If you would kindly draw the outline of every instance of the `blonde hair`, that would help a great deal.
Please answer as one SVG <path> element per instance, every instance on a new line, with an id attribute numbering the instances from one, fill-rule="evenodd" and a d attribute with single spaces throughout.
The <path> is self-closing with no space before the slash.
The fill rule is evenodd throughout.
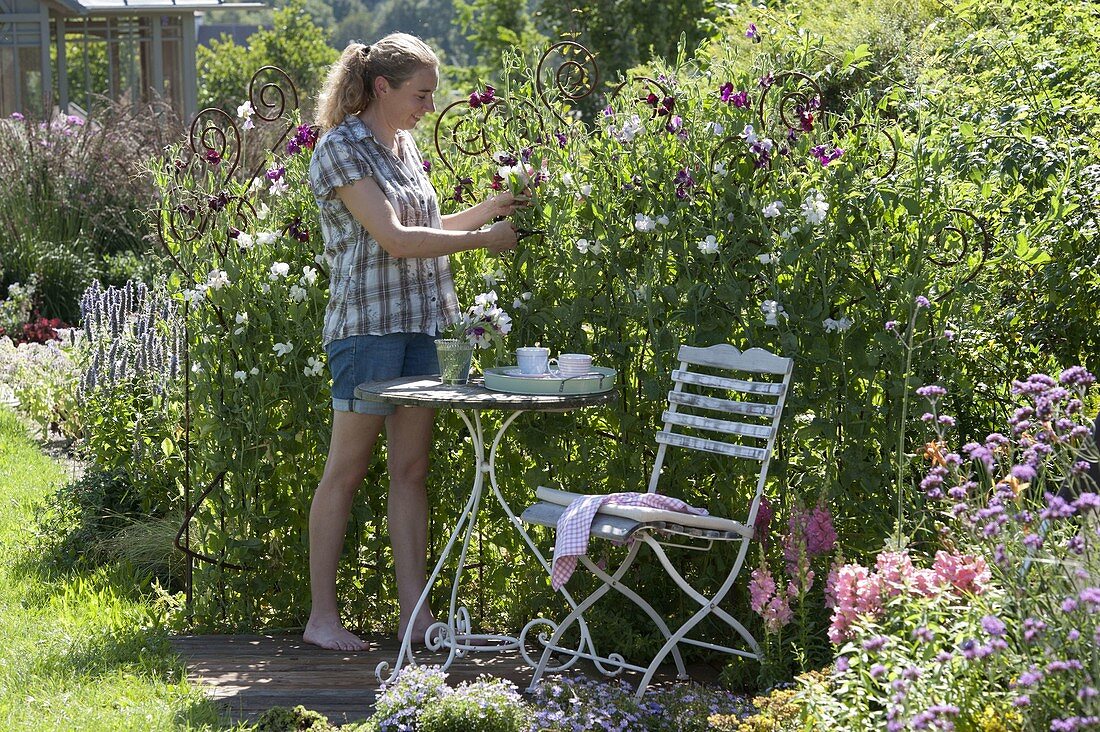
<path id="1" fill-rule="evenodd" d="M 393 87 L 399 87 L 423 68 L 438 68 L 440 62 L 432 49 L 420 39 L 406 33 L 391 33 L 373 44 L 367 45 L 357 42 L 350 42 L 330 69 L 318 97 L 316 121 L 324 132 L 341 123 L 348 114 L 357 114 L 366 108 L 374 97 L 374 82 L 379 77 L 384 77 Z"/>

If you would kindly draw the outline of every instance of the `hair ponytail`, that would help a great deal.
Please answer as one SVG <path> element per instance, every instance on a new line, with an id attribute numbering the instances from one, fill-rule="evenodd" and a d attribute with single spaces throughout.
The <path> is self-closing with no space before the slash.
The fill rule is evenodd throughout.
<path id="1" fill-rule="evenodd" d="M 316 121 L 324 132 L 341 123 L 348 114 L 357 114 L 366 108 L 374 97 L 374 82 L 380 75 L 396 88 L 424 68 L 437 68 L 439 64 L 437 55 L 420 39 L 404 33 L 393 33 L 370 45 L 354 42 L 349 43 L 328 73 L 318 98 Z"/>

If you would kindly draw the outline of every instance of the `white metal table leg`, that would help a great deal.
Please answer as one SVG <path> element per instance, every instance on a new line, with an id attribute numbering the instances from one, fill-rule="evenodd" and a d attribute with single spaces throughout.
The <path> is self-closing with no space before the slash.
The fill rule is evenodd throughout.
<path id="1" fill-rule="evenodd" d="M 438 622 L 429 627 L 425 633 L 425 645 L 431 650 L 437 650 L 444 645 L 449 645 L 449 655 L 442 669 L 448 668 L 460 650 L 457 641 L 460 627 L 468 634 L 468 612 L 463 608 L 457 608 L 457 593 L 468 547 L 476 522 L 484 480 L 484 475 L 489 469 L 484 457 L 484 445 L 483 432 L 479 412 L 472 410 L 472 421 L 465 410 L 456 410 L 466 425 L 473 445 L 475 457 L 475 475 L 469 498 L 413 610 L 412 618 L 416 618 L 426 602 L 450 555 L 459 536 L 463 536 L 462 547 L 451 592 L 447 622 Z M 412 650 L 412 633 L 405 633 L 392 673 L 386 675 L 390 668 L 389 661 L 381 661 L 376 668 L 376 677 L 383 683 L 392 683 L 405 663 L 416 665 Z"/>

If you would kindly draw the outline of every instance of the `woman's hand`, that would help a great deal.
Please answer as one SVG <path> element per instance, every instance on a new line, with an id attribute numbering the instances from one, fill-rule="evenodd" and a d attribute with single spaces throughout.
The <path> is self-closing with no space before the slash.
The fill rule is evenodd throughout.
<path id="1" fill-rule="evenodd" d="M 516 229 L 510 220 L 505 220 L 493 224 L 487 231 L 485 248 L 495 254 L 514 249 L 516 247 L 518 239 Z"/>
<path id="2" fill-rule="evenodd" d="M 497 194 L 486 200 L 491 214 L 489 220 L 506 217 L 514 213 L 517 209 L 525 207 L 530 205 L 530 198 L 522 195 L 516 196 L 509 192 L 505 191 Z"/>

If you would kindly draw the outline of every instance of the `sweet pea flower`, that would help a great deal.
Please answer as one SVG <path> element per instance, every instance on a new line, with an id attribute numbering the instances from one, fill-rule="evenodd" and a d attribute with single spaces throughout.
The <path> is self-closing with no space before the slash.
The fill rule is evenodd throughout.
<path id="1" fill-rule="evenodd" d="M 292 352 L 294 348 L 294 344 L 291 342 L 286 343 L 278 342 L 273 345 L 272 350 L 277 357 L 282 357 Z"/>
<path id="2" fill-rule="evenodd" d="M 303 272 L 301 280 L 305 285 L 310 286 L 316 283 L 318 275 L 318 270 L 313 267 L 306 265 L 308 266 L 303 266 Z"/>
<path id="3" fill-rule="evenodd" d="M 242 127 L 246 130 L 254 128 L 252 117 L 254 113 L 254 108 L 250 101 L 246 101 L 237 107 L 237 117 L 244 120 Z"/>
<path id="4" fill-rule="evenodd" d="M 289 264 L 282 262 L 276 262 L 271 265 L 269 272 L 269 279 L 273 281 L 278 279 L 287 277 L 289 273 Z"/>
<path id="5" fill-rule="evenodd" d="M 262 246 L 269 246 L 275 243 L 277 236 L 274 232 L 268 231 L 257 232 L 255 239 L 255 244 Z"/>
<path id="6" fill-rule="evenodd" d="M 843 332 L 848 330 L 852 326 L 852 322 L 847 316 L 842 316 L 839 320 L 828 318 L 822 322 L 826 332 Z"/>
<path id="7" fill-rule="evenodd" d="M 766 205 L 762 210 L 763 216 L 766 218 L 775 218 L 781 215 L 784 205 L 781 201 L 776 200 Z"/>
<path id="8" fill-rule="evenodd" d="M 808 224 L 815 225 L 822 223 L 825 219 L 830 206 L 821 192 L 811 192 L 801 204 L 802 214 Z"/>
<path id="9" fill-rule="evenodd" d="M 214 290 L 219 290 L 230 284 L 227 273 L 223 270 L 217 269 L 212 269 L 208 275 L 207 283 L 207 287 Z"/>
<path id="10" fill-rule="evenodd" d="M 719 247 L 715 235 L 709 235 L 697 243 L 697 248 L 704 254 L 714 254 L 718 252 Z"/>
<path id="11" fill-rule="evenodd" d="M 236 238 L 237 246 L 242 250 L 250 250 L 254 245 L 254 240 L 252 236 L 244 232 L 240 232 Z"/>
<path id="12" fill-rule="evenodd" d="M 306 290 L 298 285 L 295 284 L 290 287 L 289 294 L 290 299 L 295 302 L 302 302 L 307 298 L 308 294 Z"/>

